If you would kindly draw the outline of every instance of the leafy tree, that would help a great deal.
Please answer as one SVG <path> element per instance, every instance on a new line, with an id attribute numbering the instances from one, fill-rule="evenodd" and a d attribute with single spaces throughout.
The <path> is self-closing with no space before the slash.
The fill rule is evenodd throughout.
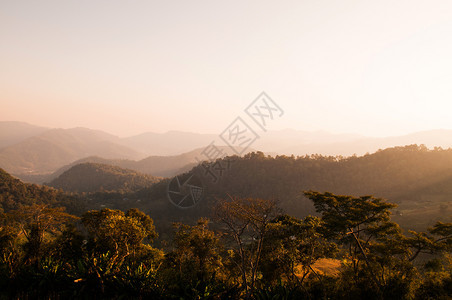
<path id="1" fill-rule="evenodd" d="M 137 277 L 152 281 L 158 269 L 159 262 L 162 258 L 162 252 L 149 245 L 157 236 L 152 219 L 147 215 L 136 209 L 131 209 L 125 213 L 119 210 L 103 209 L 99 211 L 89 211 L 82 216 L 82 222 L 88 233 L 88 238 L 84 258 L 78 262 L 77 277 L 76 281 L 85 285 L 97 287 L 97 292 L 104 296 L 107 291 L 115 290 L 117 286 L 111 286 L 113 282 L 119 283 L 122 287 L 130 281 L 135 282 Z"/>
<path id="2" fill-rule="evenodd" d="M 309 273 L 319 276 L 312 266 L 318 259 L 331 256 L 336 250 L 336 245 L 323 237 L 323 222 L 320 218 L 309 216 L 303 219 L 298 219 L 287 215 L 283 215 L 273 219 L 269 225 L 269 231 L 267 241 L 264 247 L 263 256 L 263 261 L 261 267 L 264 277 L 268 283 L 280 281 L 282 275 L 291 285 L 302 285 L 304 280 Z"/>
<path id="3" fill-rule="evenodd" d="M 442 257 L 437 257 L 429 261 L 425 264 L 423 269 L 425 273 L 420 285 L 416 291 L 416 299 L 452 299 L 452 257 L 450 254 L 446 254 Z"/>
<path id="4" fill-rule="evenodd" d="M 422 232 L 409 231 L 412 236 L 406 239 L 407 243 L 412 249 L 413 253 L 409 260 L 412 261 L 418 257 L 418 255 L 422 253 L 427 254 L 431 254 L 448 253 L 452 252 L 452 223 L 437 222 L 434 226 L 428 229 L 428 233 Z"/>
<path id="5" fill-rule="evenodd" d="M 267 236 L 270 221 L 276 217 L 279 213 L 279 209 L 277 208 L 276 201 L 253 198 L 246 198 L 230 197 L 219 202 L 215 209 L 215 213 L 216 219 L 222 224 L 225 234 L 235 245 L 232 249 L 233 259 L 239 269 L 242 280 L 242 286 L 248 296 L 253 291 L 258 276 L 259 266 L 264 245 L 264 241 Z"/>
<path id="6" fill-rule="evenodd" d="M 0 278 L 15 277 L 17 271 L 21 263 L 22 259 L 22 252 L 19 245 L 18 241 L 18 237 L 20 233 L 20 229 L 12 223 L 6 214 L 0 214 Z"/>
<path id="7" fill-rule="evenodd" d="M 153 241 L 157 236 L 152 219 L 147 215 L 135 209 L 130 209 L 127 213 L 117 210 L 113 210 L 105 208 L 99 211 L 89 211 L 82 216 L 82 222 L 88 232 L 91 245 L 94 249 L 100 252 L 109 252 L 113 253 L 117 260 L 122 260 L 132 254 L 136 254 L 139 249 L 143 246 L 143 242 L 147 239 L 148 243 Z"/>
<path id="8" fill-rule="evenodd" d="M 396 291 L 403 294 L 411 293 L 412 281 L 415 274 L 413 266 L 408 261 L 409 250 L 405 242 L 405 238 L 402 234 L 398 225 L 390 221 L 390 209 L 397 206 L 386 202 L 382 199 L 369 196 L 356 197 L 335 195 L 331 193 L 322 193 L 310 191 L 304 194 L 313 201 L 316 209 L 322 216 L 328 236 L 335 239 L 347 249 L 345 260 L 346 265 L 355 284 L 365 290 L 369 288 L 367 277 L 373 283 L 376 294 L 370 288 L 369 293 L 378 298 Z"/>
<path id="9" fill-rule="evenodd" d="M 65 223 L 77 219 L 77 217 L 64 212 L 64 207 L 54 208 L 44 205 L 36 204 L 31 206 L 30 206 L 8 213 L 10 220 L 20 229 L 20 233 L 25 237 L 26 241 L 24 245 L 25 253 L 25 262 L 33 262 L 40 259 L 43 253 L 43 245 L 46 243 L 45 238 L 46 234 L 55 235 L 61 231 Z"/>
<path id="10" fill-rule="evenodd" d="M 437 250 L 446 252 L 451 253 L 452 251 L 452 223 L 437 222 L 433 227 L 429 228 L 429 233 L 434 236 L 433 240 L 434 248 Z"/>
<path id="11" fill-rule="evenodd" d="M 215 233 L 208 228 L 209 219 L 199 219 L 196 226 L 191 226 L 179 223 L 175 224 L 177 230 L 174 238 L 175 252 L 180 262 L 179 268 L 181 271 L 182 264 L 189 262 L 192 270 L 196 270 L 198 280 L 205 280 L 212 276 L 221 265 L 220 252 L 220 245 L 219 240 Z"/>
<path id="12" fill-rule="evenodd" d="M 174 226 L 176 230 L 173 240 L 174 249 L 165 255 L 165 265 L 166 273 L 165 280 L 171 289 L 180 295 L 191 298 L 205 296 L 214 293 L 216 287 L 215 284 L 219 279 L 218 274 L 222 272 L 221 246 L 219 239 L 215 233 L 209 229 L 209 219 L 199 219 L 195 226 L 191 226 L 180 223 L 175 223 Z"/>

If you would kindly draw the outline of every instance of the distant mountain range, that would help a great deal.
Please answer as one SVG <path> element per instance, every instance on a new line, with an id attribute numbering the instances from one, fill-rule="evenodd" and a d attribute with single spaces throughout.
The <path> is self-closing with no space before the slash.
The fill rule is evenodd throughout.
<path id="1" fill-rule="evenodd" d="M 321 142 L 303 143 L 294 144 L 288 147 L 275 149 L 276 152 L 288 155 L 309 153 L 307 154 L 337 155 L 349 156 L 354 154 L 361 155 L 368 153 L 372 153 L 380 149 L 385 149 L 391 147 L 402 146 L 414 144 L 423 144 L 430 148 L 438 147 L 447 148 L 452 147 L 452 130 L 434 130 L 418 132 L 406 135 L 398 136 L 375 138 L 377 137 L 371 137 L 355 136 L 355 137 L 344 135 L 344 139 L 340 140 L 336 137 L 335 141 L 328 141 L 328 138 Z"/>
<path id="2" fill-rule="evenodd" d="M 150 213 L 153 219 L 160 225 L 171 227 L 171 222 L 190 221 L 194 222 L 200 217 L 208 217 L 216 200 L 231 194 L 242 197 L 254 197 L 268 199 L 277 199 L 281 208 L 291 215 L 302 216 L 314 213 L 312 203 L 303 197 L 303 191 L 312 190 L 323 192 L 327 191 L 343 195 L 372 195 L 385 198 L 400 205 L 394 212 L 393 219 L 406 228 L 422 230 L 437 220 L 451 222 L 452 172 L 452 149 L 444 150 L 428 150 L 423 146 L 410 145 L 410 146 L 390 148 L 368 155 L 344 158 L 327 157 L 314 155 L 295 158 L 290 156 L 269 157 L 260 152 L 250 153 L 240 158 L 234 157 L 231 166 L 221 174 L 216 182 L 200 165 L 191 170 L 202 181 L 203 199 L 194 210 L 181 210 L 170 203 L 167 196 L 170 179 L 160 179 L 134 171 L 114 166 L 96 163 L 85 163 L 69 166 L 47 185 L 60 188 L 68 192 L 102 192 L 113 191 L 126 193 L 97 193 L 88 197 L 66 194 L 50 187 L 28 184 L 24 184 L 0 169 L 0 212 L 39 202 L 51 204 L 60 202 L 73 211 L 81 208 L 82 204 L 94 209 L 105 207 L 124 209 L 135 207 Z M 226 166 L 225 160 L 217 162 Z"/>
<path id="3" fill-rule="evenodd" d="M 213 134 L 203 134 L 175 131 L 169 131 L 166 133 L 155 133 L 149 132 L 121 139 L 119 143 L 123 145 L 134 149 L 148 155 L 159 156 L 178 155 L 182 153 L 189 152 L 194 149 L 209 145 L 217 136 Z"/>
<path id="4" fill-rule="evenodd" d="M 77 163 L 92 162 L 110 164 L 157 176 L 172 176 L 196 164 L 202 150 L 213 141 L 219 146 L 224 146 L 216 134 L 202 134 L 174 131 L 163 133 L 153 133 L 149 132 L 134 136 L 123 138 L 101 131 L 84 128 L 60 129 L 45 128 L 20 122 L 0 122 L 0 167 L 24 180 L 32 182 L 41 182 L 53 179 L 62 173 L 60 169 L 66 170 Z M 412 144 L 424 144 L 431 148 L 436 146 L 446 148 L 452 147 L 452 130 L 434 130 L 414 133 L 408 135 L 380 138 L 368 137 L 352 134 L 334 134 L 322 131 L 312 132 L 288 129 L 260 133 L 260 137 L 250 146 L 254 149 L 273 155 L 297 155 L 313 154 L 350 156 L 354 154 L 361 155 L 390 147 Z M 229 147 L 223 147 L 228 150 L 228 154 L 233 154 Z"/>
<path id="5" fill-rule="evenodd" d="M 141 160 L 119 159 L 108 159 L 96 156 L 86 157 L 63 166 L 54 172 L 49 174 L 20 174 L 15 176 L 27 182 L 39 183 L 50 182 L 68 170 L 77 165 L 85 163 L 95 163 L 109 165 L 132 170 L 146 174 L 161 177 L 171 177 L 189 170 L 199 163 L 204 157 L 202 154 L 205 148 L 199 148 L 189 152 L 171 156 L 150 156 Z M 222 146 L 218 146 L 223 152 L 222 157 L 235 154 L 229 147 Z"/>
<path id="6" fill-rule="evenodd" d="M 399 205 L 393 212 L 392 219 L 406 229 L 424 230 L 438 220 L 446 222 L 452 222 L 452 149 L 444 150 L 429 150 L 422 146 L 410 145 L 410 146 L 390 148 L 367 155 L 344 158 L 317 156 L 292 157 L 288 156 L 269 157 L 260 152 L 250 153 L 240 158 L 234 157 L 229 168 L 222 173 L 216 172 L 218 181 L 208 174 L 202 166 L 196 166 L 189 174 L 178 174 L 179 180 L 183 181 L 189 176 L 193 175 L 197 177 L 198 186 L 202 188 L 202 198 L 195 207 L 188 209 L 179 209 L 168 200 L 168 192 L 172 179 L 163 179 L 150 187 L 125 195 L 105 195 L 101 193 L 92 196 L 89 202 L 90 209 L 98 209 L 104 207 L 126 210 L 131 207 L 136 207 L 150 214 L 158 227 L 170 232 L 173 222 L 195 223 L 200 217 L 212 217 L 213 208 L 219 199 L 224 199 L 231 195 L 245 198 L 250 197 L 266 199 L 275 199 L 284 212 L 297 217 L 315 214 L 313 203 L 302 195 L 304 191 L 330 192 L 341 195 L 352 195 L 356 196 L 371 195 L 384 198 Z M 226 166 L 227 162 L 221 160 L 216 163 Z"/>
<path id="7" fill-rule="evenodd" d="M 21 122 L 0 122 L 0 149 L 20 142 L 26 139 L 40 134 L 45 132 L 49 130 L 49 128 L 42 127 L 36 126 Z"/>
<path id="8" fill-rule="evenodd" d="M 144 156 L 142 153 L 115 142 L 118 138 L 109 134 L 99 131 L 82 128 L 74 128 L 72 129 L 51 129 L 37 135 L 26 138 L 15 144 L 0 149 L 0 166 L 12 174 L 36 174 L 53 172 L 62 166 L 87 156 L 97 155 L 107 158 L 123 158 L 136 159 Z"/>

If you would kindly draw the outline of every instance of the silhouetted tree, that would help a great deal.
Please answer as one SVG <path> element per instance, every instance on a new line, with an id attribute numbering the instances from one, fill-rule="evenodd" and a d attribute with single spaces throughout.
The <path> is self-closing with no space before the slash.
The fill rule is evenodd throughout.
<path id="1" fill-rule="evenodd" d="M 275 218 L 279 213 L 279 209 L 277 208 L 276 201 L 252 198 L 248 198 L 228 197 L 230 198 L 219 201 L 215 209 L 215 213 L 216 219 L 223 225 L 223 229 L 225 233 L 235 245 L 232 249 L 234 254 L 234 258 L 237 259 L 236 263 L 240 271 L 242 279 L 242 285 L 248 296 L 255 287 L 256 278 L 257 279 L 262 250 L 264 245 L 264 241 L 268 232 L 268 226 L 271 220 Z"/>

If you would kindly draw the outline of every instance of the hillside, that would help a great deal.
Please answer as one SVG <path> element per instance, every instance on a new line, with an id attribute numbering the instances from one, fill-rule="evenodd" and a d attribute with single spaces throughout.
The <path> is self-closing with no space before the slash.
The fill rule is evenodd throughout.
<path id="1" fill-rule="evenodd" d="M 207 158 L 201 153 L 205 150 L 205 146 L 200 148 L 184 153 L 178 155 L 170 156 L 151 156 L 141 160 L 136 163 L 133 168 L 138 171 L 149 174 L 154 174 L 157 176 L 170 177 L 187 171 L 198 164 L 200 160 L 201 161 Z M 234 154 L 230 147 L 222 146 L 218 146 L 218 149 L 222 149 L 223 153 L 222 157 Z"/>
<path id="2" fill-rule="evenodd" d="M 19 175 L 18 178 L 27 182 L 41 183 L 48 182 L 52 181 L 73 167 L 80 164 L 91 163 L 103 164 L 108 165 L 115 166 L 126 169 L 132 169 L 136 161 L 124 159 L 108 159 L 96 156 L 90 156 L 75 161 L 69 164 L 65 165 L 58 169 L 54 172 L 50 174 L 40 175 Z"/>
<path id="3" fill-rule="evenodd" d="M 283 156 L 272 158 L 257 153 L 236 159 L 229 172 L 225 173 L 218 184 L 213 184 L 209 178 L 205 178 L 206 189 L 211 191 L 212 197 L 221 197 L 228 193 L 233 193 L 237 195 L 279 199 L 283 208 L 288 212 L 297 216 L 304 216 L 314 212 L 312 204 L 302 195 L 302 191 L 313 190 L 323 192 L 328 191 L 336 194 L 349 195 L 371 195 L 384 198 L 399 205 L 398 209 L 401 216 L 394 216 L 401 225 L 424 227 L 431 224 L 432 220 L 441 218 L 452 219 L 452 214 L 439 208 L 450 206 L 452 195 L 449 184 L 452 177 L 452 149 L 444 150 L 439 149 L 429 150 L 423 146 L 410 146 L 390 148 L 368 155 L 346 158 L 318 156 L 291 157 Z M 205 173 L 202 168 L 197 167 L 197 173 L 201 175 Z"/>
<path id="4" fill-rule="evenodd" d="M 102 131 L 83 128 L 61 129 L 50 129 L 19 122 L 0 122 L 0 167 L 28 182 L 40 183 L 51 180 L 75 164 L 86 162 L 99 162 L 135 170 L 143 173 L 166 177 L 185 171 L 194 166 L 202 156 L 201 151 L 214 140 L 219 147 L 223 144 L 216 135 L 174 131 L 163 133 L 155 133 L 149 132 L 134 136 L 121 138 Z M 405 135 L 379 138 L 362 136 L 354 134 L 336 134 L 320 131 L 313 132 L 289 129 L 266 132 L 250 146 L 265 153 L 272 153 L 282 155 L 309 155 L 313 154 L 349 156 L 355 154 L 362 155 L 390 147 L 412 144 L 424 144 L 430 147 L 452 147 L 452 130 L 432 130 Z M 222 146 L 227 156 L 233 154 L 228 147 Z"/>
<path id="5" fill-rule="evenodd" d="M 301 193 L 306 190 L 329 191 L 336 194 L 369 195 L 386 198 L 390 201 L 398 204 L 397 213 L 392 217 L 400 224 L 409 228 L 426 228 L 434 220 L 451 220 L 452 178 L 452 150 L 435 149 L 431 150 L 421 146 L 412 145 L 385 149 L 372 154 L 345 158 L 315 155 L 311 156 L 282 156 L 270 157 L 258 152 L 245 155 L 241 158 L 236 156 L 228 157 L 233 160 L 229 169 L 224 171 L 216 184 L 202 166 L 196 166 L 193 170 L 202 181 L 204 189 L 203 200 L 194 208 L 182 210 L 175 207 L 169 202 L 167 194 L 168 180 L 163 180 L 153 185 L 155 177 L 149 182 L 146 176 L 137 172 L 100 164 L 88 163 L 73 166 L 49 184 L 71 191 L 100 191 L 102 186 L 104 191 L 119 190 L 128 191 L 128 194 L 96 193 L 89 204 L 91 209 L 96 209 L 103 205 L 114 208 L 127 209 L 131 207 L 137 207 L 149 213 L 159 225 L 169 230 L 171 222 L 193 222 L 199 217 L 211 215 L 211 209 L 217 199 L 225 197 L 229 194 L 246 197 L 274 198 L 280 200 L 280 205 L 286 212 L 299 217 L 314 213 L 313 206 Z M 3 185 L 25 186 L 38 191 L 49 188 L 23 184 L 18 180 L 9 176 Z M 30 201 L 35 192 L 24 194 L 22 202 Z M 15 205 L 14 200 L 7 203 L 8 208 Z M 12 189 L 20 191 L 28 188 L 16 187 Z M 149 183 L 147 188 L 137 190 Z M 227 164 L 224 159 L 220 163 Z"/>
<path id="6" fill-rule="evenodd" d="M 291 191 L 289 187 L 297 185 L 299 188 L 333 192 L 337 194 L 372 194 L 383 197 L 399 197 L 407 192 L 436 182 L 440 179 L 446 178 L 452 174 L 452 149 L 446 150 L 429 150 L 422 146 L 411 145 L 412 146 L 390 148 L 362 156 L 338 157 L 316 155 L 295 157 L 282 156 L 268 157 L 261 153 L 255 153 L 247 155 L 243 158 L 236 158 L 229 172 L 225 173 L 219 186 L 225 191 L 229 190 L 241 193 L 258 192 L 267 195 L 274 193 L 278 194 Z M 203 170 L 198 167 L 199 171 Z"/>
<path id="7" fill-rule="evenodd" d="M 45 204 L 59 206 L 64 206 L 72 213 L 77 214 L 83 211 L 85 206 L 84 201 L 75 196 L 66 194 L 53 188 L 45 186 L 41 186 L 33 184 L 26 184 L 15 178 L 2 169 L 0 169 L 0 212 L 7 212 L 26 206 L 34 204 Z"/>
<path id="8" fill-rule="evenodd" d="M 192 170 L 203 182 L 204 197 L 195 208 L 180 210 L 168 202 L 167 193 L 168 180 L 141 191 L 130 197 L 130 204 L 120 203 L 121 207 L 128 205 L 136 205 L 148 212 L 161 224 L 168 224 L 174 221 L 193 221 L 202 216 L 210 216 L 212 207 L 217 199 L 233 195 L 244 197 L 258 197 L 268 199 L 278 199 L 282 208 L 289 214 L 299 217 L 315 213 L 312 203 L 303 196 L 302 191 L 312 190 L 323 192 L 328 191 L 336 194 L 359 195 L 371 195 L 384 198 L 399 205 L 398 212 L 393 218 L 407 228 L 426 228 L 434 220 L 450 221 L 452 217 L 451 211 L 452 187 L 452 150 L 429 150 L 423 146 L 410 145 L 412 146 L 389 148 L 372 154 L 345 158 L 320 156 L 320 155 L 296 157 L 281 156 L 270 157 L 260 153 L 252 153 L 241 157 L 229 157 L 232 161 L 229 170 L 224 170 L 216 184 L 203 166 L 197 166 Z M 220 164 L 227 165 L 226 160 L 219 160 Z M 147 199 L 140 204 L 134 201 Z M 109 203 L 115 207 L 113 198 Z M 211 165 L 211 171 L 216 167 Z"/>
<path id="9" fill-rule="evenodd" d="M 159 181 L 159 178 L 144 174 L 131 170 L 120 168 L 120 167 L 96 163 L 85 163 L 81 164 L 75 165 L 47 184 L 48 185 L 55 188 L 60 188 L 66 191 L 75 192 L 90 192 L 109 191 L 130 192 L 151 186 L 155 183 Z"/>
<path id="10" fill-rule="evenodd" d="M 50 174 L 23 174 L 17 175 L 20 179 L 29 182 L 41 184 L 45 182 L 50 182 L 74 166 L 83 163 L 97 163 L 110 165 L 132 170 L 151 175 L 161 177 L 170 177 L 187 171 L 197 165 L 198 161 L 204 157 L 201 153 L 206 148 L 200 148 L 182 154 L 170 156 L 150 156 L 141 160 L 119 159 L 108 159 L 96 156 L 87 157 L 77 160 L 72 163 L 62 167 Z M 228 147 L 218 147 L 224 151 L 223 156 L 230 155 L 232 154 L 232 150 Z"/>
<path id="11" fill-rule="evenodd" d="M 87 156 L 96 155 L 108 158 L 123 158 L 136 159 L 142 157 L 140 153 L 127 147 L 120 145 L 116 142 L 118 138 L 109 134 L 99 131 L 82 128 L 75 128 L 73 129 L 55 129 L 49 130 L 39 135 L 28 138 L 16 144 L 0 149 L 0 167 L 13 174 L 40 174 L 53 172 L 59 168 L 72 162 Z"/>

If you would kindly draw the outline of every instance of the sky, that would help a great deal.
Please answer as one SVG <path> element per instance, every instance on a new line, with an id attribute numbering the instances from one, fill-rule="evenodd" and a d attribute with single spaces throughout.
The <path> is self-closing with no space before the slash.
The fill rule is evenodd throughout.
<path id="1" fill-rule="evenodd" d="M 353 133 L 371 136 L 397 135 L 432 129 L 452 129 L 452 1 L 324 1 L 100 1 L 0 1 L 0 121 L 22 121 L 41 126 L 68 128 L 78 126 L 104 130 L 123 137 L 147 131 L 162 132 L 177 130 L 204 133 L 221 133 L 238 115 L 246 120 L 244 109 L 264 90 L 285 113 L 268 124 L 270 130 L 289 128 L 310 131 L 322 130 L 337 133 Z"/>

